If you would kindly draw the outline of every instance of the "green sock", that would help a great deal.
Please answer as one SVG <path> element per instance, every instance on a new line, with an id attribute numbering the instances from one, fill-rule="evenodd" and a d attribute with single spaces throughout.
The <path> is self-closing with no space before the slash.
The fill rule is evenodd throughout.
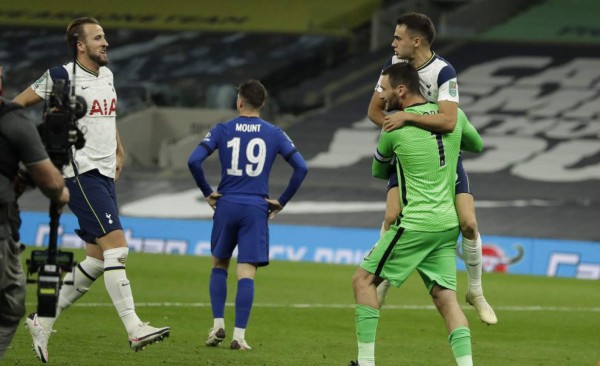
<path id="1" fill-rule="evenodd" d="M 365 305 L 357 304 L 356 307 L 355 321 L 358 343 L 358 360 L 364 363 L 374 363 L 374 346 L 379 317 L 379 310 Z"/>
<path id="2" fill-rule="evenodd" d="M 452 331 L 448 337 L 448 340 L 450 344 L 455 358 L 458 366 L 472 366 L 472 357 L 471 340 L 470 329 L 466 327 L 457 327 Z"/>

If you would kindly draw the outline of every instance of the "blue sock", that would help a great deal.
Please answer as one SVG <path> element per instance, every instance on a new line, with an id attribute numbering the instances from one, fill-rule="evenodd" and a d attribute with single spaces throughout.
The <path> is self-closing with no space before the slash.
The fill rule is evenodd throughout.
<path id="1" fill-rule="evenodd" d="M 213 268 L 211 272 L 210 280 L 209 285 L 209 292 L 211 301 L 211 305 L 213 314 L 213 318 L 224 318 L 224 310 L 226 301 L 227 293 L 227 276 L 228 274 L 226 270 L 219 268 Z"/>
<path id="2" fill-rule="evenodd" d="M 254 280 L 249 278 L 243 278 L 238 281 L 237 294 L 236 296 L 235 307 L 236 316 L 235 321 L 235 327 L 245 329 L 247 326 L 253 302 L 254 296 Z"/>

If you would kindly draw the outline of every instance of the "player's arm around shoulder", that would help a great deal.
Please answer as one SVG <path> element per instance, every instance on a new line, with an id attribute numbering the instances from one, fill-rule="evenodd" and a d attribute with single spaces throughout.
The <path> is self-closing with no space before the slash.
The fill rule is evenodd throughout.
<path id="1" fill-rule="evenodd" d="M 422 128 L 435 133 L 451 133 L 455 129 L 457 121 L 457 115 L 458 105 L 456 102 L 448 101 L 438 101 L 438 113 L 426 114 L 420 114 L 409 112 L 398 112 L 395 114 L 398 121 L 389 124 L 386 119 L 385 131 L 390 131 L 395 128 L 392 127 L 399 124 L 398 120 L 402 121 L 401 126 L 408 122 L 415 126 Z M 390 116 L 390 122 L 393 117 L 395 116 Z"/>
<path id="2" fill-rule="evenodd" d="M 459 110 L 459 120 L 462 125 L 461 146 L 461 150 L 477 153 L 481 152 L 483 149 L 483 141 L 480 135 L 477 130 L 470 122 L 462 110 Z"/>
<path id="3" fill-rule="evenodd" d="M 375 124 L 379 127 L 383 127 L 385 120 L 386 115 L 384 111 L 385 107 L 385 101 L 380 97 L 380 93 L 377 91 L 375 91 L 372 96 L 368 109 L 368 118 Z"/>
<path id="4" fill-rule="evenodd" d="M 437 123 L 438 131 L 432 131 L 435 132 L 448 133 L 453 131 L 456 126 L 458 115 L 458 102 L 443 100 L 438 102 L 439 113 L 437 115 L 433 115 L 433 121 Z"/>

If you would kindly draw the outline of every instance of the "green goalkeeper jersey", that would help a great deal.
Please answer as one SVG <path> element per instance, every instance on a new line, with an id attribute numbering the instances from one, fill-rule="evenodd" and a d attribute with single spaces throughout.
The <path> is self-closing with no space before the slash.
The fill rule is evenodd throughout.
<path id="1" fill-rule="evenodd" d="M 387 180 L 391 160 L 395 157 L 402 209 L 400 216 L 400 226 L 407 229 L 426 232 L 437 232 L 449 230 L 458 226 L 458 219 L 454 205 L 457 162 L 461 148 L 466 151 L 481 152 L 483 145 L 482 140 L 475 128 L 471 125 L 463 111 L 459 109 L 457 123 L 453 132 L 444 134 L 431 132 L 409 124 L 390 132 L 382 132 L 372 166 L 372 175 Z M 439 113 L 437 104 L 429 102 L 408 107 L 404 111 L 422 115 Z"/>

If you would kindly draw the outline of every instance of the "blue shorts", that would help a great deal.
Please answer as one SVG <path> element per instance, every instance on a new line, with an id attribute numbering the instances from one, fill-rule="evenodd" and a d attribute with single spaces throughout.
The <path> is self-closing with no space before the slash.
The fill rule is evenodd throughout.
<path id="1" fill-rule="evenodd" d="M 105 235 L 112 231 L 122 229 L 118 213 L 115 189 L 114 179 L 104 176 L 97 170 L 92 170 L 79 175 L 78 177 L 64 179 L 70 194 L 69 208 L 77 218 L 79 223 L 80 228 L 75 231 L 81 239 L 87 243 L 96 244 L 96 239 Z"/>
<path id="2" fill-rule="evenodd" d="M 211 251 L 214 257 L 221 259 L 230 259 L 234 250 L 238 246 L 238 263 L 250 263 L 259 266 L 266 266 L 269 262 L 269 239 L 268 216 L 268 205 L 266 201 L 262 204 L 243 204 L 229 201 L 226 196 L 219 198 L 213 218 L 213 227 L 211 237 Z"/>
<path id="3" fill-rule="evenodd" d="M 463 166 L 462 161 L 462 156 L 459 155 L 457 166 L 457 178 L 455 186 L 455 194 L 461 194 L 463 193 L 472 194 L 470 189 L 469 180 L 466 172 Z M 399 186 L 398 180 L 397 171 L 396 169 L 392 169 L 390 177 L 388 181 L 387 190 L 388 191 L 392 188 Z"/>

